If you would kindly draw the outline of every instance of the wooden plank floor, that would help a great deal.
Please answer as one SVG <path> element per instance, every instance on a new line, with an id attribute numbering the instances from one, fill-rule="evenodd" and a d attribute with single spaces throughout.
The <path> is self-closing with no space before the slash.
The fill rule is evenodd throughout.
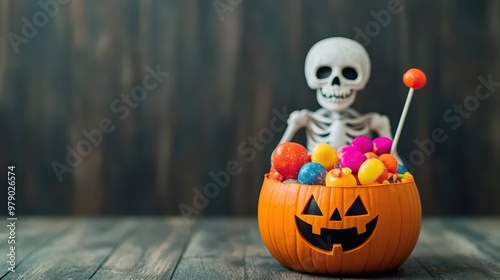
<path id="1" fill-rule="evenodd" d="M 73 218 L 20 217 L 17 223 L 16 242 L 16 272 L 9 272 L 6 254 L 8 248 L 6 227 L 0 227 L 0 279 L 325 279 L 325 277 L 298 273 L 285 268 L 272 258 L 260 239 L 256 219 L 252 218 L 205 218 L 187 225 L 180 217 Z M 432 278 L 451 279 L 500 279 L 500 218 L 430 218 L 424 219 L 418 244 L 407 262 L 394 271 L 379 276 L 378 279 L 428 279 Z"/>

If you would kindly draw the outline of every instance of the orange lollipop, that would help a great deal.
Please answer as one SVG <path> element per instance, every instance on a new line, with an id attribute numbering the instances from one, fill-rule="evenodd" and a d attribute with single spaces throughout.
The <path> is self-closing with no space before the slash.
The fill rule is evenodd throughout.
<path id="1" fill-rule="evenodd" d="M 423 88 L 426 84 L 427 79 L 425 74 L 420 69 L 414 68 L 410 68 L 403 76 L 403 83 L 410 88 L 408 94 L 404 107 L 397 129 L 396 133 L 394 137 L 392 146 L 391 150 L 391 154 L 394 155 L 402 130 L 409 108 L 413 95 L 415 89 L 419 89 Z"/>
<path id="2" fill-rule="evenodd" d="M 423 88 L 426 84 L 427 78 L 426 80 L 426 75 L 419 69 L 415 68 L 411 68 L 404 74 L 403 79 L 404 82 L 407 87 L 412 88 L 417 90 Z"/>

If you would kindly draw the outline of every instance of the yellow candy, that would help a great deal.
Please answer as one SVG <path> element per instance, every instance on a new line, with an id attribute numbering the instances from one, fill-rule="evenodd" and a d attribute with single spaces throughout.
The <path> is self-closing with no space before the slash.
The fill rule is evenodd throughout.
<path id="1" fill-rule="evenodd" d="M 331 170 L 338 161 L 337 155 L 334 149 L 334 148 L 329 145 L 324 143 L 320 143 L 315 146 L 311 154 L 311 161 L 314 162 L 322 164 L 327 170 Z"/>
<path id="2" fill-rule="evenodd" d="M 326 186 L 334 187 L 351 186 L 356 186 L 357 182 L 350 168 L 342 168 L 341 170 L 339 169 L 334 169 L 328 172 L 326 176 L 325 181 Z"/>
<path id="3" fill-rule="evenodd" d="M 384 164 L 378 159 L 373 158 L 365 161 L 360 167 L 358 173 L 358 179 L 362 185 L 379 184 L 384 182 L 383 181 L 387 179 L 388 173 L 386 169 Z"/>

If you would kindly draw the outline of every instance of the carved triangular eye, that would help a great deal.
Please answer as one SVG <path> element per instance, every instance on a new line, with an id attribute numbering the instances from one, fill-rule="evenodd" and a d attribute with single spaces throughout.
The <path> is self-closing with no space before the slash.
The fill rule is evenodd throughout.
<path id="1" fill-rule="evenodd" d="M 302 214 L 313 215 L 317 215 L 321 216 L 323 215 L 313 195 L 311 197 Z"/>
<path id="2" fill-rule="evenodd" d="M 339 212 L 337 208 L 336 208 L 331 217 L 330 216 L 330 221 L 342 221 L 342 219 Z"/>
<path id="3" fill-rule="evenodd" d="M 345 215 L 348 216 L 354 216 L 368 214 L 359 196 L 358 196 L 346 213 Z"/>

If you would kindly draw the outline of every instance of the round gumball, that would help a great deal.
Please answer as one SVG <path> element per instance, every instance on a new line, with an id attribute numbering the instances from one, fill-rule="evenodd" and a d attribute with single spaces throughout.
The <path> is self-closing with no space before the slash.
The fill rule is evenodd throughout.
<path id="1" fill-rule="evenodd" d="M 426 84 L 427 79 L 425 73 L 419 69 L 415 68 L 412 68 L 407 71 L 403 76 L 403 80 L 406 86 L 412 88 L 416 90 L 423 88 Z"/>
<path id="2" fill-rule="evenodd" d="M 357 181 L 353 174 L 352 175 L 352 170 L 349 168 L 336 169 L 338 168 L 331 170 L 330 170 L 326 176 L 325 181 L 326 186 L 334 187 L 349 186 L 355 186 L 357 185 Z"/>
<path id="3" fill-rule="evenodd" d="M 362 163 L 366 160 L 366 156 L 364 154 L 357 150 L 351 147 L 344 147 L 339 155 L 339 164 L 341 168 L 347 167 L 351 169 L 353 173 L 357 173 Z"/>
<path id="4" fill-rule="evenodd" d="M 372 140 L 373 144 L 373 152 L 380 156 L 380 155 L 390 153 L 391 148 L 392 144 L 392 140 L 390 138 L 381 136 L 383 137 L 378 137 Z"/>
<path id="5" fill-rule="evenodd" d="M 367 159 L 374 158 L 378 158 L 378 155 L 373 152 L 368 152 L 363 155 L 365 155 Z"/>
<path id="6" fill-rule="evenodd" d="M 368 185 L 373 184 L 382 183 L 388 178 L 388 174 L 387 170 L 382 162 L 378 159 L 368 159 L 360 166 L 358 174 L 358 179 L 362 185 Z"/>
<path id="7" fill-rule="evenodd" d="M 398 162 L 396 158 L 393 155 L 389 154 L 383 154 L 378 157 L 378 159 L 384 164 L 386 168 L 389 173 L 397 173 L 398 169 Z"/>
<path id="8" fill-rule="evenodd" d="M 306 148 L 299 144 L 291 142 L 286 142 L 277 146 L 273 153 L 272 158 L 272 164 L 277 172 L 283 175 L 284 179 L 296 179 L 299 171 L 302 166 L 309 161 L 309 156 Z"/>
<path id="9" fill-rule="evenodd" d="M 318 163 L 313 162 L 309 162 L 309 163 L 304 164 L 298 173 L 298 182 L 302 184 L 313 185 L 324 185 L 327 172 L 324 166 Z"/>
<path id="10" fill-rule="evenodd" d="M 351 143 L 350 146 L 363 153 L 371 152 L 373 149 L 373 144 L 371 139 L 366 136 L 359 136 L 355 138 L 354 138 Z"/>
<path id="11" fill-rule="evenodd" d="M 311 162 L 314 162 L 322 164 L 326 169 L 327 170 L 331 170 L 337 162 L 338 160 L 337 155 L 334 149 L 334 148 L 327 144 L 323 143 L 320 143 L 316 145 L 312 151 L 311 156 Z"/>

